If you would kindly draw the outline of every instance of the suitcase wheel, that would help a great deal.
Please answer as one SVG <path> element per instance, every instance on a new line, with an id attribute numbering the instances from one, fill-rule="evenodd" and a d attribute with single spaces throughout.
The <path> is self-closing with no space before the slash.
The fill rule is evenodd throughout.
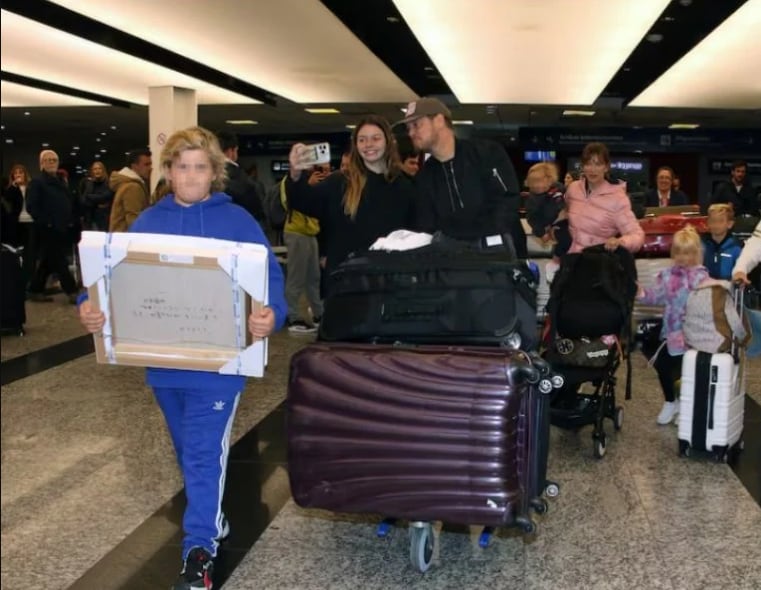
<path id="1" fill-rule="evenodd" d="M 679 439 L 679 455 L 685 457 L 689 457 L 691 452 L 690 442 Z"/>
<path id="2" fill-rule="evenodd" d="M 532 519 L 524 517 L 519 517 L 516 519 L 516 523 L 521 529 L 525 534 L 533 534 L 536 530 L 536 524 Z"/>
<path id="3" fill-rule="evenodd" d="M 548 497 L 553 498 L 557 497 L 560 492 L 560 488 L 558 483 L 552 482 L 547 482 L 545 489 L 545 493 Z"/>
<path id="4" fill-rule="evenodd" d="M 422 573 L 426 572 L 430 567 L 433 558 L 435 539 L 431 523 L 410 523 L 410 560 L 412 565 Z"/>
<path id="5" fill-rule="evenodd" d="M 534 511 L 538 514 L 545 514 L 548 510 L 549 506 L 547 501 L 543 498 L 534 498 L 531 502 L 531 506 Z"/>

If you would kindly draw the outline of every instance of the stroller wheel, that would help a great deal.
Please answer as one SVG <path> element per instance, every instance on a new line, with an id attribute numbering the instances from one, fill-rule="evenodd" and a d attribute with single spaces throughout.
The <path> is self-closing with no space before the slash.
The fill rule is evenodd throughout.
<path id="1" fill-rule="evenodd" d="M 617 406 L 615 410 L 614 419 L 614 426 L 615 430 L 620 431 L 623 425 L 624 415 L 624 410 L 622 406 Z"/>
<path id="2" fill-rule="evenodd" d="M 594 458 L 600 459 L 605 456 L 606 450 L 606 437 L 604 433 L 598 437 L 594 439 Z"/>

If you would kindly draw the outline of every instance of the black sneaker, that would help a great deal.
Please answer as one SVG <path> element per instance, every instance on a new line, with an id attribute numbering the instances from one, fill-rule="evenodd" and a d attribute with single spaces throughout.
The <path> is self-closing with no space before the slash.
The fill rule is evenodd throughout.
<path id="1" fill-rule="evenodd" d="M 190 550 L 184 564 L 183 569 L 178 580 L 175 583 L 171 590 L 191 590 L 195 589 L 206 590 L 212 590 L 212 580 L 213 564 L 211 555 L 206 549 L 199 547 L 195 547 Z"/>

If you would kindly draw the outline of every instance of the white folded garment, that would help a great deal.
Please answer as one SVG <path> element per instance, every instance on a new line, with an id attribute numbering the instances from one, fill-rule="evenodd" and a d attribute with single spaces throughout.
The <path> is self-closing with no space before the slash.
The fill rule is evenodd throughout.
<path id="1" fill-rule="evenodd" d="M 430 244 L 433 237 L 431 234 L 414 232 L 406 230 L 396 230 L 384 237 L 379 238 L 370 246 L 370 250 L 399 251 L 409 250 L 419 248 Z"/>

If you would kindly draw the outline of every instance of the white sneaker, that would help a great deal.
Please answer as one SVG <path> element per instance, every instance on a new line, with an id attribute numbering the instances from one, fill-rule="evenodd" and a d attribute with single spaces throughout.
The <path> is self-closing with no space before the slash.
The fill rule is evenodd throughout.
<path id="1" fill-rule="evenodd" d="M 658 424 L 663 425 L 669 424 L 675 418 L 679 411 L 679 406 L 677 402 L 665 402 L 656 420 Z"/>

